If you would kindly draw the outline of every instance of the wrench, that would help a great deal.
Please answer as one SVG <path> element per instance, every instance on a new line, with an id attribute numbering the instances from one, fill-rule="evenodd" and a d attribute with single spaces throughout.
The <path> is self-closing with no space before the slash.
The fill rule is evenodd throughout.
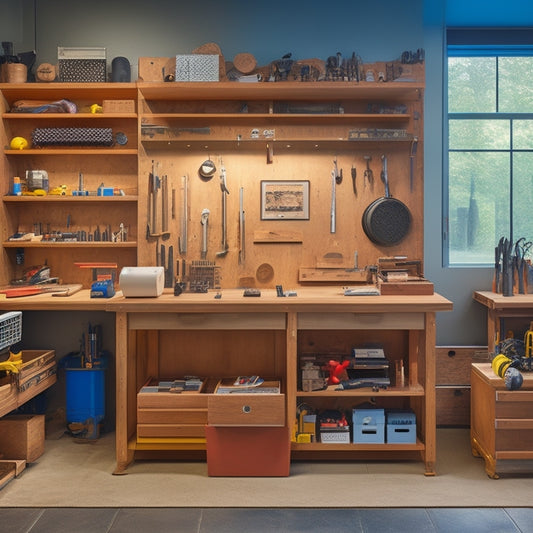
<path id="1" fill-rule="evenodd" d="M 201 215 L 201 223 L 203 227 L 202 232 L 202 239 L 201 258 L 205 260 L 207 256 L 208 236 L 208 220 L 210 212 L 208 208 L 203 208 Z"/>
<path id="2" fill-rule="evenodd" d="M 229 192 L 226 185 L 226 171 L 221 160 L 220 186 L 222 194 L 222 250 L 216 253 L 216 257 L 224 257 L 228 253 L 227 232 L 227 226 L 226 203 L 226 197 Z"/>

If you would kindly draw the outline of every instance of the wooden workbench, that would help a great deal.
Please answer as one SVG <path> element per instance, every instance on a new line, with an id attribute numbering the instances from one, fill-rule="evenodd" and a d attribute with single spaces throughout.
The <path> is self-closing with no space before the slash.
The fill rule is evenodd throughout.
<path id="1" fill-rule="evenodd" d="M 425 474 L 435 474 L 436 445 L 435 382 L 435 313 L 452 310 L 452 302 L 437 294 L 424 296 L 344 296 L 341 287 L 323 288 L 300 288 L 296 297 L 277 297 L 275 290 L 264 290 L 259 298 L 245 298 L 241 290 L 222 290 L 220 299 L 214 298 L 215 292 L 201 294 L 185 293 L 178 297 L 166 292 L 158 298 L 112 298 L 105 309 L 116 313 L 117 421 L 116 445 L 117 463 L 115 473 L 123 473 L 138 451 L 188 451 L 205 449 L 205 443 L 154 442 L 147 445 L 136 438 L 136 394 L 148 377 L 183 372 L 191 374 L 223 376 L 255 373 L 262 375 L 271 372 L 282 380 L 286 397 L 286 418 L 289 429 L 293 425 L 297 403 L 306 402 L 327 406 L 333 401 L 352 406 L 377 395 L 368 389 L 337 391 L 301 392 L 297 386 L 298 355 L 313 348 L 349 350 L 351 346 L 366 341 L 382 342 L 389 360 L 403 359 L 406 366 L 406 384 L 379 391 L 379 401 L 411 408 L 417 413 L 417 444 L 353 444 L 291 443 L 292 455 L 317 458 L 347 457 L 354 458 L 375 457 L 396 459 L 419 457 L 425 464 Z"/>

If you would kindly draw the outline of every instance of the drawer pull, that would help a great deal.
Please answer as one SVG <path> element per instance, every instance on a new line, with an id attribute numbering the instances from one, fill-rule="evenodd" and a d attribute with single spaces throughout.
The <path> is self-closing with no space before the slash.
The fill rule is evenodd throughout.
<path id="1" fill-rule="evenodd" d="M 244 414 L 248 414 L 251 413 L 252 409 L 251 406 L 247 405 L 245 405 L 242 407 L 242 411 Z"/>

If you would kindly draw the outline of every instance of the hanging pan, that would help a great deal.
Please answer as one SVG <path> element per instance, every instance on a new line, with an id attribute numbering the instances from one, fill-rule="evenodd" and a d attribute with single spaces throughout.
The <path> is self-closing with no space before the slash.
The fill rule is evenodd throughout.
<path id="1" fill-rule="evenodd" d="M 382 155 L 383 168 L 381 178 L 385 186 L 385 196 L 377 199 L 368 206 L 362 216 L 362 226 L 365 233 L 370 240 L 376 244 L 384 246 L 391 246 L 399 243 L 405 238 L 409 231 L 411 223 L 411 215 L 409 210 L 405 204 L 390 195 L 387 171 L 387 157 Z"/>

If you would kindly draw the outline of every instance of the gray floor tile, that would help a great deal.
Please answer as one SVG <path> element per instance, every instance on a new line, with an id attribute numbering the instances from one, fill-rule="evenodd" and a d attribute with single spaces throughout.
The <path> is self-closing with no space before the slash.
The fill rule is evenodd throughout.
<path id="1" fill-rule="evenodd" d="M 0 508 L 0 531 L 4 531 L 12 533 L 25 533 L 29 531 L 32 525 L 36 522 L 43 512 L 43 509 L 35 508 Z"/>
<path id="2" fill-rule="evenodd" d="M 124 508 L 119 510 L 112 527 L 108 533 L 134 533 L 138 532 L 147 533 L 198 533 L 199 529 L 200 520 L 202 512 L 200 509 L 178 508 L 140 508 L 130 509 Z"/>
<path id="3" fill-rule="evenodd" d="M 422 508 L 412 508 L 408 509 L 402 508 L 388 508 L 386 509 L 361 509 L 360 512 L 361 523 L 364 533 L 433 533 L 437 530 L 432 523 L 426 510 Z"/>
<path id="4" fill-rule="evenodd" d="M 117 513 L 117 509 L 107 508 L 46 508 L 36 523 L 29 531 L 32 533 L 71 533 L 75 531 L 78 533 L 107 533 Z"/>
<path id="5" fill-rule="evenodd" d="M 234 533 L 238 532 L 269 533 L 274 532 L 278 533 L 325 532 L 335 531 L 335 533 L 363 533 L 360 523 L 359 510 L 345 509 L 249 509 L 204 509 L 199 533 Z"/>
<path id="6" fill-rule="evenodd" d="M 504 510 L 510 517 L 517 526 L 522 533 L 533 533 L 533 508 L 505 508 Z"/>
<path id="7" fill-rule="evenodd" d="M 515 525 L 508 515 L 503 509 L 487 508 L 437 508 L 433 509 L 428 509 L 428 513 L 436 528 L 439 533 L 455 533 L 459 532 L 476 533 L 517 533 L 520 531 Z"/>

